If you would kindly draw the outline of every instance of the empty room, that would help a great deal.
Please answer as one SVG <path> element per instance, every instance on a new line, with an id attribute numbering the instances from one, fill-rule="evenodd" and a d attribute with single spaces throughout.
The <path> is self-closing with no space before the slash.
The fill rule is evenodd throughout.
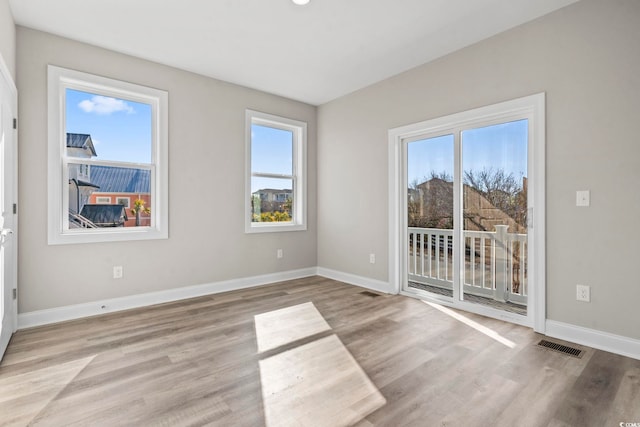
<path id="1" fill-rule="evenodd" d="M 640 282 L 638 278 L 640 193 L 640 2 L 636 0 L 313 0 L 155 1 L 0 0 L 0 426 L 640 426 Z"/>

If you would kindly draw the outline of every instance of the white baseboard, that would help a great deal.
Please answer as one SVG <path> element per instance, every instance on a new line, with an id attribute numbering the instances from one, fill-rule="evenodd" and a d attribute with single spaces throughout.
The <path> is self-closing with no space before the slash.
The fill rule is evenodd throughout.
<path id="1" fill-rule="evenodd" d="M 316 275 L 317 269 L 314 267 L 303 269 L 223 281 L 171 289 L 155 292 L 102 300 L 92 302 L 22 313 L 18 314 L 18 329 L 21 329 L 108 313 L 196 297 L 206 295 L 259 286 Z"/>
<path id="2" fill-rule="evenodd" d="M 224 292 L 248 288 L 317 275 L 383 293 L 393 293 L 390 283 L 321 267 L 309 268 L 216 282 L 118 298 L 109 299 L 18 314 L 18 329 L 27 328 L 135 308 Z M 556 338 L 640 360 L 640 340 L 546 319 L 546 336 Z"/>
<path id="3" fill-rule="evenodd" d="M 317 267 L 317 275 L 339 281 L 370 289 L 378 292 L 387 293 L 394 293 L 391 289 L 389 283 L 373 279 L 351 274 L 329 269 L 322 267 Z"/>
<path id="4" fill-rule="evenodd" d="M 551 320 L 546 320 L 546 335 L 552 337 L 579 344 L 605 351 L 640 360 L 640 340 L 630 338 L 565 323 Z"/>

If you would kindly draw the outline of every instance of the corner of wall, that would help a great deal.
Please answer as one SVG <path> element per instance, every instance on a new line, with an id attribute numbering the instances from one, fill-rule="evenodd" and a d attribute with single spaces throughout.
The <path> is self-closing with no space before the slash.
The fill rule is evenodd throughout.
<path id="1" fill-rule="evenodd" d="M 16 28 L 11 9 L 9 5 L 9 0 L 0 0 L 0 63 L 3 63 L 8 71 L 14 82 L 16 81 Z"/>

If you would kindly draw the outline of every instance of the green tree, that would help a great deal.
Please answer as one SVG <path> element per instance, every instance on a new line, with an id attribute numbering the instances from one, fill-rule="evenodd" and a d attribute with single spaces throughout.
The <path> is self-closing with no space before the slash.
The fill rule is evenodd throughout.
<path id="1" fill-rule="evenodd" d="M 136 226 L 140 226 L 141 220 L 140 222 L 140 217 L 141 213 L 149 214 L 151 213 L 151 209 L 149 207 L 145 207 L 145 201 L 139 198 L 134 201 L 134 206 L 131 210 L 132 214 L 135 215 L 136 220 L 135 224 Z"/>

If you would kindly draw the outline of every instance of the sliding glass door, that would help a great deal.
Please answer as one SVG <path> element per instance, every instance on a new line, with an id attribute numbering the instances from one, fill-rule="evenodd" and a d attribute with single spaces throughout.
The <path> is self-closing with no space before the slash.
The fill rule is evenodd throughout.
<path id="1" fill-rule="evenodd" d="M 527 248 L 528 244 L 527 227 L 527 165 L 528 119 L 469 129 L 461 132 L 461 149 L 462 221 L 464 249 L 463 286 L 462 298 L 467 301 L 523 315 L 527 313 Z"/>
<path id="2" fill-rule="evenodd" d="M 529 254 L 532 244 L 528 231 L 528 196 L 530 119 L 516 115 L 514 119 L 492 120 L 485 124 L 481 121 L 417 134 L 402 139 L 405 169 L 406 194 L 405 219 L 406 229 L 404 263 L 405 276 L 403 289 L 407 292 L 466 308 L 475 306 L 477 312 L 498 314 L 505 311 L 511 316 L 527 316 L 528 304 Z"/>
<path id="3" fill-rule="evenodd" d="M 446 134 L 439 136 L 425 138 L 419 137 L 414 140 L 407 141 L 407 224 L 408 248 L 407 283 L 410 288 L 448 297 L 453 297 L 454 269 L 454 251 L 457 247 L 453 234 L 454 228 L 454 135 Z"/>

